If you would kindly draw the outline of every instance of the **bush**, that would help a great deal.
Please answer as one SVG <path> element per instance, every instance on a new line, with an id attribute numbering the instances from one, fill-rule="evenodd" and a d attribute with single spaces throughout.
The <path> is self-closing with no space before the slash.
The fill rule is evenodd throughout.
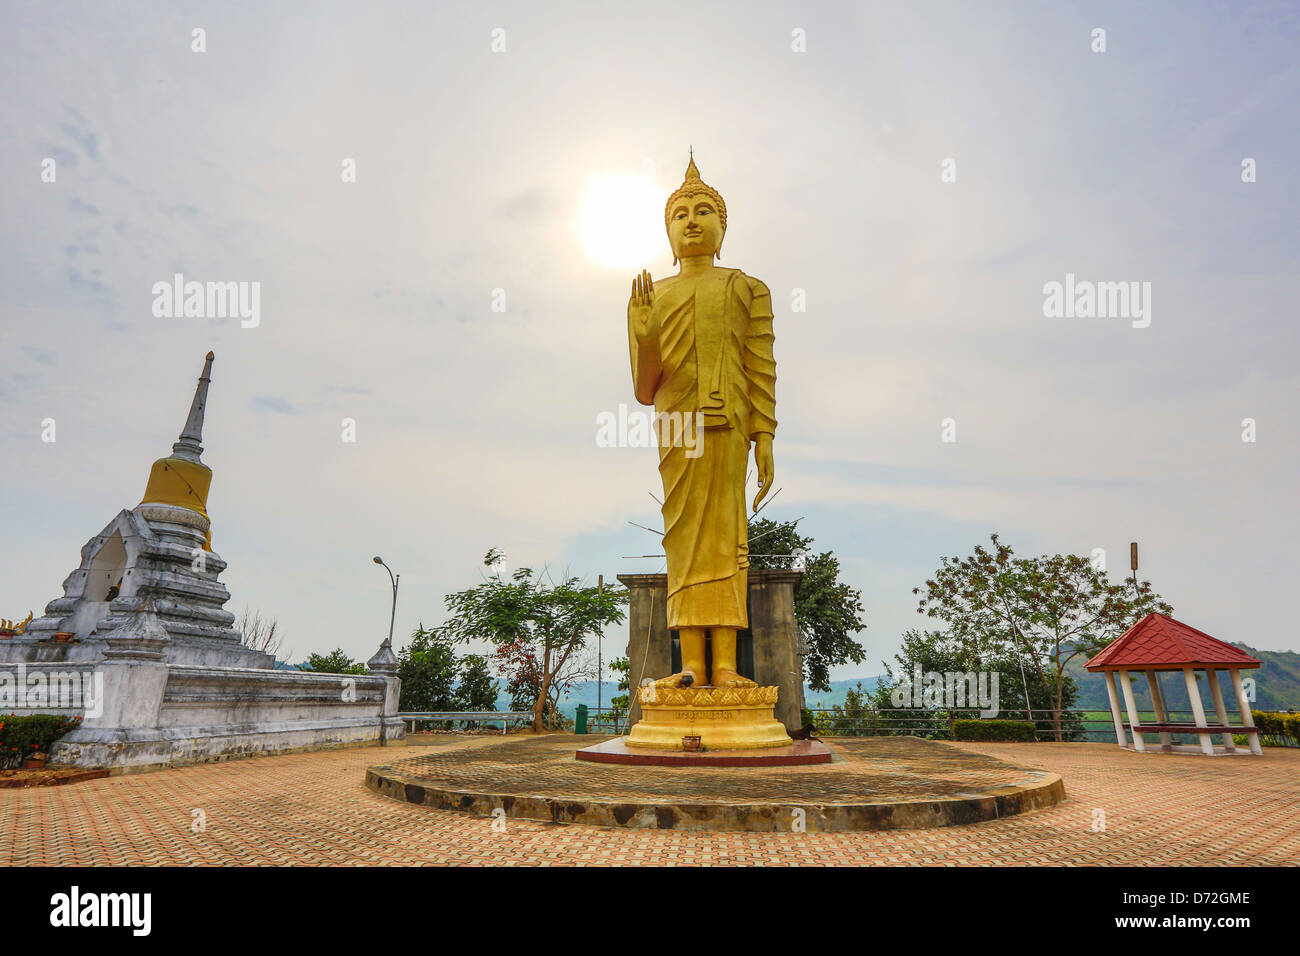
<path id="1" fill-rule="evenodd" d="M 1300 746 L 1300 714 L 1292 714 L 1280 712 L 1267 712 L 1251 710 L 1254 724 L 1261 734 L 1285 745 L 1294 746 Z"/>
<path id="2" fill-rule="evenodd" d="M 9 769 L 20 766 L 23 761 L 32 755 L 48 753 L 50 745 L 80 724 L 80 718 L 45 714 L 22 715 L 11 714 L 0 718 L 0 769 Z"/>
<path id="3" fill-rule="evenodd" d="M 308 670 L 320 673 L 348 675 L 366 675 L 368 672 L 366 664 L 354 661 L 339 647 L 325 655 L 312 653 L 302 667 Z"/>
<path id="4" fill-rule="evenodd" d="M 955 740 L 970 741 L 1011 741 L 1032 742 L 1036 740 L 1034 723 L 1025 720 L 985 719 L 959 719 L 952 722 Z"/>

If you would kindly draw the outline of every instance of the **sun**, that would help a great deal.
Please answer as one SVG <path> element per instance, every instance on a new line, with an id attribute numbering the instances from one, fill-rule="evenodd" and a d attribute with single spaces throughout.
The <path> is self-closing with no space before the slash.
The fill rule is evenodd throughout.
<path id="1" fill-rule="evenodd" d="M 589 256 L 598 263 L 609 268 L 636 269 L 645 267 L 665 248 L 667 240 L 661 225 L 666 192 L 649 177 L 623 174 L 607 174 L 592 179 L 583 201 L 579 225 L 582 242 Z"/>

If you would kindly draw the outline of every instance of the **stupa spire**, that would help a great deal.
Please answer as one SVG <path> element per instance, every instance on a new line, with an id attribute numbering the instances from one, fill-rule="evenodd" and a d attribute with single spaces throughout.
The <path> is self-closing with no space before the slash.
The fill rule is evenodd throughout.
<path id="1" fill-rule="evenodd" d="M 212 470 L 201 461 L 204 416 L 214 354 L 210 351 L 207 355 L 186 422 L 178 441 L 173 445 L 171 454 L 154 462 L 141 504 L 162 505 L 187 509 L 207 518 L 206 501 L 212 477 Z"/>
<path id="2" fill-rule="evenodd" d="M 214 356 L 213 352 L 209 351 L 199 380 L 186 423 L 178 441 L 173 446 L 173 457 L 197 463 L 201 461 L 202 446 L 201 442 L 205 408 L 210 381 L 210 374 Z"/>

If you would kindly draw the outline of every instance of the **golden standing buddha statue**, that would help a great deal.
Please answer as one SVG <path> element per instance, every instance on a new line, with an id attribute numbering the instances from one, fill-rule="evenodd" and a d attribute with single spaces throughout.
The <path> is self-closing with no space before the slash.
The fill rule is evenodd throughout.
<path id="1" fill-rule="evenodd" d="M 634 392 L 639 403 L 655 406 L 658 425 L 668 583 L 667 626 L 680 636 L 682 670 L 639 690 L 645 716 L 628 737 L 630 746 L 681 746 L 675 735 L 694 733 L 716 717 L 721 723 L 705 746 L 767 747 L 789 744 L 784 728 L 771 717 L 777 688 L 761 688 L 737 672 L 736 633 L 747 627 L 748 547 L 745 484 L 749 448 L 753 446 L 759 485 L 754 507 L 772 490 L 776 381 L 770 292 L 764 284 L 740 271 L 715 265 L 725 235 L 727 211 L 721 194 L 702 181 L 692 156 L 682 185 L 668 198 L 664 221 L 679 273 L 657 282 L 645 270 L 634 280 L 627 311 Z M 664 422 L 689 418 L 703 426 L 695 448 L 666 438 Z M 704 710 L 686 720 L 689 707 L 722 703 L 724 710 Z M 712 674 L 706 674 L 706 639 L 712 642 Z M 673 707 L 671 720 L 656 711 L 655 704 Z M 754 711 L 741 717 L 736 708 Z"/>

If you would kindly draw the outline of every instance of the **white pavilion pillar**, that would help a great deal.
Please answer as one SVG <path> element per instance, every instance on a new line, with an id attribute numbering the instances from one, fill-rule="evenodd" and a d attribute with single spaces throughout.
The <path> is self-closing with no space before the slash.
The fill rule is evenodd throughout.
<path id="1" fill-rule="evenodd" d="M 1103 672 L 1108 692 L 1109 702 L 1114 724 L 1118 744 L 1121 748 L 1128 746 L 1128 739 L 1123 724 L 1122 708 L 1115 682 L 1115 673 L 1112 669 Z"/>
<path id="2" fill-rule="evenodd" d="M 1208 725 L 1193 666 L 1183 667 L 1183 673 L 1189 698 L 1195 719 L 1196 726 L 1200 728 L 1208 727 Z M 1207 755 L 1214 755 L 1212 735 L 1207 731 L 1198 734 L 1202 751 Z"/>
<path id="3" fill-rule="evenodd" d="M 1250 749 L 1252 753 L 1258 755 L 1262 753 L 1250 706 L 1245 694 L 1239 668 L 1230 668 L 1230 674 Z"/>
<path id="4" fill-rule="evenodd" d="M 1206 671 L 1219 724 L 1224 726 L 1228 725 L 1228 717 L 1223 696 L 1216 669 L 1207 668 Z M 1225 749 L 1229 753 L 1236 752 L 1232 732 L 1223 732 L 1222 739 Z"/>
<path id="5" fill-rule="evenodd" d="M 1148 669 L 1145 673 L 1154 708 L 1157 723 L 1166 723 L 1168 716 L 1164 706 L 1163 698 L 1158 679 L 1158 671 Z M 1170 732 L 1161 730 L 1159 734 L 1161 749 L 1168 752 L 1172 749 L 1172 738 Z"/>
<path id="6" fill-rule="evenodd" d="M 1127 710 L 1134 749 L 1138 752 L 1145 752 L 1145 744 L 1142 733 L 1137 729 L 1140 725 L 1138 711 L 1136 706 L 1128 671 L 1121 669 L 1118 673 Z"/>

